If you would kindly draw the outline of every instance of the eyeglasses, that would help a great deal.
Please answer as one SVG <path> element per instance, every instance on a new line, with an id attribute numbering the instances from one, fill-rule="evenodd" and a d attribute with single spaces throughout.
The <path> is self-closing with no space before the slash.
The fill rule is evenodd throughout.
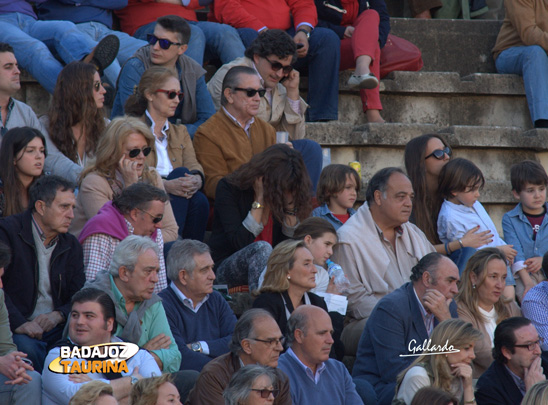
<path id="1" fill-rule="evenodd" d="M 270 390 L 268 389 L 257 389 L 251 388 L 250 391 L 252 391 L 259 392 L 261 397 L 261 398 L 265 399 L 269 398 L 269 397 L 271 393 L 274 398 L 276 398 L 279 393 L 279 390 L 277 389 Z"/>
<path id="2" fill-rule="evenodd" d="M 154 92 L 161 93 L 166 93 L 168 98 L 168 99 L 172 100 L 176 98 L 174 97 L 178 97 L 180 102 L 183 99 L 184 93 L 180 91 L 171 90 L 159 89 Z"/>
<path id="3" fill-rule="evenodd" d="M 149 155 L 151 151 L 151 147 L 147 146 L 141 149 L 137 148 L 133 149 L 128 152 L 128 156 L 131 158 L 136 158 L 142 152 L 145 157 Z"/>
<path id="4" fill-rule="evenodd" d="M 268 59 L 269 58 L 264 57 L 265 61 L 266 60 L 270 63 L 272 70 L 276 72 L 280 70 L 281 69 L 283 69 L 283 73 L 286 75 L 290 73 L 293 69 L 293 66 L 291 65 L 287 65 L 285 66 L 283 65 L 279 62 L 273 62 Z"/>
<path id="5" fill-rule="evenodd" d="M 280 338 L 273 338 L 265 340 L 256 338 L 248 338 L 248 339 L 260 342 L 267 344 L 272 348 L 276 347 L 279 344 L 283 346 L 286 340 L 285 336 Z"/>
<path id="6" fill-rule="evenodd" d="M 155 224 L 157 224 L 163 220 L 163 215 L 158 216 L 154 216 L 148 212 L 142 209 L 138 208 L 137 209 L 147 214 L 152 218 L 152 222 Z"/>
<path id="7" fill-rule="evenodd" d="M 93 88 L 96 92 L 99 92 L 102 85 L 103 84 L 99 81 L 95 82 L 94 81 Z"/>
<path id="8" fill-rule="evenodd" d="M 517 347 L 526 348 L 530 351 L 532 351 L 536 348 L 537 344 L 539 347 L 543 344 L 544 340 L 543 338 L 538 338 L 540 339 L 536 341 L 528 344 L 519 345 L 515 344 L 514 347 Z"/>
<path id="9" fill-rule="evenodd" d="M 447 154 L 448 157 L 451 157 L 452 153 L 452 151 L 450 147 L 446 147 L 442 149 L 437 149 L 432 152 L 432 153 L 425 157 L 425 160 L 433 156 L 434 157 L 439 160 L 441 160 L 443 159 L 445 154 Z"/>
<path id="10" fill-rule="evenodd" d="M 265 89 L 254 89 L 248 88 L 246 89 L 237 87 L 232 89 L 235 91 L 239 91 L 246 92 L 247 97 L 251 98 L 252 97 L 253 97 L 258 93 L 260 97 L 263 97 L 266 91 Z"/>
<path id="11" fill-rule="evenodd" d="M 184 44 L 181 43 L 173 42 L 167 39 L 163 38 L 159 38 L 157 37 L 153 34 L 147 34 L 147 41 L 150 45 L 154 46 L 158 41 L 161 48 L 165 50 L 169 49 L 171 45 L 175 45 L 179 46 Z"/>

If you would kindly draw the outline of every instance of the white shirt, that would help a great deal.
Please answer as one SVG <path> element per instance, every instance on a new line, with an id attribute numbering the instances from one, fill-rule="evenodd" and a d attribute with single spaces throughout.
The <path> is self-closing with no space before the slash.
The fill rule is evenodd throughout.
<path id="1" fill-rule="evenodd" d="M 479 311 L 484 317 L 487 321 L 485 324 L 485 328 L 490 338 L 491 343 L 491 347 L 494 347 L 494 332 L 496 328 L 497 324 L 496 323 L 498 316 L 498 315 L 494 307 L 493 307 L 491 311 L 486 311 L 480 307 L 478 306 Z"/>
<path id="2" fill-rule="evenodd" d="M 169 130 L 169 122 L 167 119 L 161 131 L 162 135 L 161 140 L 155 136 L 155 146 L 157 157 L 157 164 L 156 169 L 162 177 L 166 177 L 173 171 L 173 167 L 169 158 L 167 150 L 168 144 L 167 136 L 168 137 L 167 131 Z M 155 123 L 147 109 L 145 112 L 146 116 L 150 119 L 151 123 L 151 130 L 154 135 Z"/>

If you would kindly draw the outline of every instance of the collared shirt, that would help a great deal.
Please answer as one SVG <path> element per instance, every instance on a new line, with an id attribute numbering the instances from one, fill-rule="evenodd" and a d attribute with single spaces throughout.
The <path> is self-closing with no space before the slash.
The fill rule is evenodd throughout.
<path id="1" fill-rule="evenodd" d="M 96 233 L 86 238 L 82 244 L 84 263 L 84 271 L 86 276 L 86 280 L 94 280 L 100 271 L 108 271 L 115 250 L 121 241 L 118 239 L 103 233 Z M 160 269 L 157 282 L 154 291 L 157 293 L 167 287 L 167 282 L 164 252 L 164 243 L 161 229 L 157 229 L 155 241 L 159 250 L 159 261 Z M 134 229 L 130 222 L 124 218 L 130 236 L 134 234 Z"/>
<path id="2" fill-rule="evenodd" d="M 541 347 L 543 351 L 548 349 L 548 281 L 544 281 L 529 290 L 529 291 L 522 300 L 522 308 L 523 316 L 532 321 L 540 337 L 544 339 L 544 342 Z"/>
<path id="3" fill-rule="evenodd" d="M 168 151 L 167 152 L 168 144 L 168 131 L 170 127 L 169 121 L 167 119 L 161 131 L 162 136 L 159 138 L 155 136 L 155 145 L 157 157 L 157 162 L 156 169 L 162 177 L 166 177 L 173 171 L 173 167 L 169 158 Z M 155 123 L 150 114 L 148 110 L 145 111 L 146 116 L 150 119 L 151 123 L 151 130 L 154 135 Z"/>
<path id="4" fill-rule="evenodd" d="M 34 228 L 37 232 L 42 242 L 45 242 L 47 238 L 45 234 L 35 219 L 33 214 L 32 216 L 31 214 L 32 222 Z M 53 247 L 57 242 L 59 238 L 59 237 L 58 233 L 50 242 L 49 244 L 44 246 L 47 248 Z"/>
<path id="5" fill-rule="evenodd" d="M 524 397 L 525 395 L 527 390 L 524 382 L 520 377 L 515 374 L 505 365 L 506 370 L 508 371 L 514 382 L 522 394 Z"/>
<path id="6" fill-rule="evenodd" d="M 326 365 L 324 361 L 317 366 L 315 374 L 312 372 L 311 368 L 310 368 L 303 363 L 302 362 L 297 356 L 291 348 L 287 349 L 287 354 L 292 356 L 299 364 L 303 369 L 308 377 L 317 384 L 318 384 L 320 380 L 321 374 L 326 368 Z"/>
<path id="7" fill-rule="evenodd" d="M 232 115 L 228 112 L 224 106 L 222 108 L 223 110 L 231 120 L 244 129 L 244 130 L 247 135 L 249 139 L 250 136 L 249 131 L 250 127 L 254 122 L 255 120 L 253 116 L 246 124 L 245 127 L 241 125 L 241 123 Z"/>
<path id="8" fill-rule="evenodd" d="M 415 288 L 413 286 L 413 290 L 416 298 L 419 304 L 419 306 L 423 320 L 424 323 L 429 337 L 430 337 L 434 328 L 434 315 L 428 312 L 424 307 L 416 292 Z"/>
<path id="9" fill-rule="evenodd" d="M 320 217 L 325 219 L 331 223 L 335 228 L 337 230 L 343 225 L 342 221 L 336 217 L 334 215 L 329 209 L 326 203 L 325 203 L 320 206 L 314 209 L 311 215 L 315 217 Z M 347 211 L 350 217 L 356 213 L 356 210 L 350 207 Z"/>
<path id="10" fill-rule="evenodd" d="M 163 372 L 174 372 L 179 370 L 181 359 L 181 355 L 171 331 L 161 300 L 149 307 L 140 320 L 142 333 L 140 339 L 135 343 L 142 347 L 151 339 L 161 334 L 168 336 L 171 340 L 170 346 L 166 349 L 152 350 L 152 352 L 158 356 L 163 364 Z M 114 296 L 114 301 L 118 308 L 127 316 L 126 301 L 122 294 L 116 285 L 112 276 L 109 274 L 111 289 Z M 121 335 L 123 331 L 123 326 L 118 324 L 115 335 Z M 137 310 L 142 302 L 136 302 L 133 311 Z"/>
<path id="11" fill-rule="evenodd" d="M 14 99 L 10 97 L 6 109 L 6 118 L 5 120 L 6 124 L 8 123 L 11 113 L 15 104 L 13 100 Z M 1 129 L 1 133 L 2 137 L 9 128 L 8 128 L 3 125 L 4 120 L 2 119 L 0 121 Z M 0 106 L 0 116 L 1 116 L 5 115 Z"/>
<path id="12" fill-rule="evenodd" d="M 401 238 L 403 234 L 403 229 L 400 227 L 395 228 L 395 249 L 391 242 L 386 239 L 382 231 L 375 222 L 375 226 L 381 243 L 390 260 L 387 272 L 394 272 L 400 274 L 402 278 L 407 279 L 409 278 L 410 269 L 416 265 L 416 259 L 410 255 L 408 253 L 404 243 Z"/>

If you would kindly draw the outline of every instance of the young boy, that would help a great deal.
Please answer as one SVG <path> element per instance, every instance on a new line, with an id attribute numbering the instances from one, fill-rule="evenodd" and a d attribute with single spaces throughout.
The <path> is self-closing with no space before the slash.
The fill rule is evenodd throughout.
<path id="1" fill-rule="evenodd" d="M 317 197 L 318 201 L 321 205 L 312 211 L 312 216 L 324 218 L 332 224 L 336 230 L 342 226 L 356 211 L 353 208 L 355 202 L 359 191 L 361 182 L 358 173 L 350 166 L 339 164 L 332 164 L 327 166 L 322 170 L 319 181 L 317 191 Z"/>
<path id="2" fill-rule="evenodd" d="M 544 279 L 541 269 L 542 258 L 548 250 L 548 219 L 546 219 L 547 206 L 546 201 L 546 189 L 548 182 L 548 175 L 539 162 L 527 160 L 511 166 L 511 177 L 512 193 L 519 203 L 514 209 L 508 212 L 503 216 L 502 225 L 506 242 L 513 245 L 517 252 L 512 269 L 516 276 L 516 294 L 521 300 L 529 290 Z"/>

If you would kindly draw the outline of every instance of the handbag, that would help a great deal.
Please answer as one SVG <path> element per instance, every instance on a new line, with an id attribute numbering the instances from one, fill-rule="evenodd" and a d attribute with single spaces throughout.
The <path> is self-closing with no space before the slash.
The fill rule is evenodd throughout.
<path id="1" fill-rule="evenodd" d="M 380 77 L 383 78 L 391 72 L 394 71 L 417 71 L 421 70 L 424 64 L 422 59 L 422 55 L 420 49 L 412 43 L 404 39 L 391 34 L 389 34 L 385 46 L 381 49 L 380 68 Z"/>

